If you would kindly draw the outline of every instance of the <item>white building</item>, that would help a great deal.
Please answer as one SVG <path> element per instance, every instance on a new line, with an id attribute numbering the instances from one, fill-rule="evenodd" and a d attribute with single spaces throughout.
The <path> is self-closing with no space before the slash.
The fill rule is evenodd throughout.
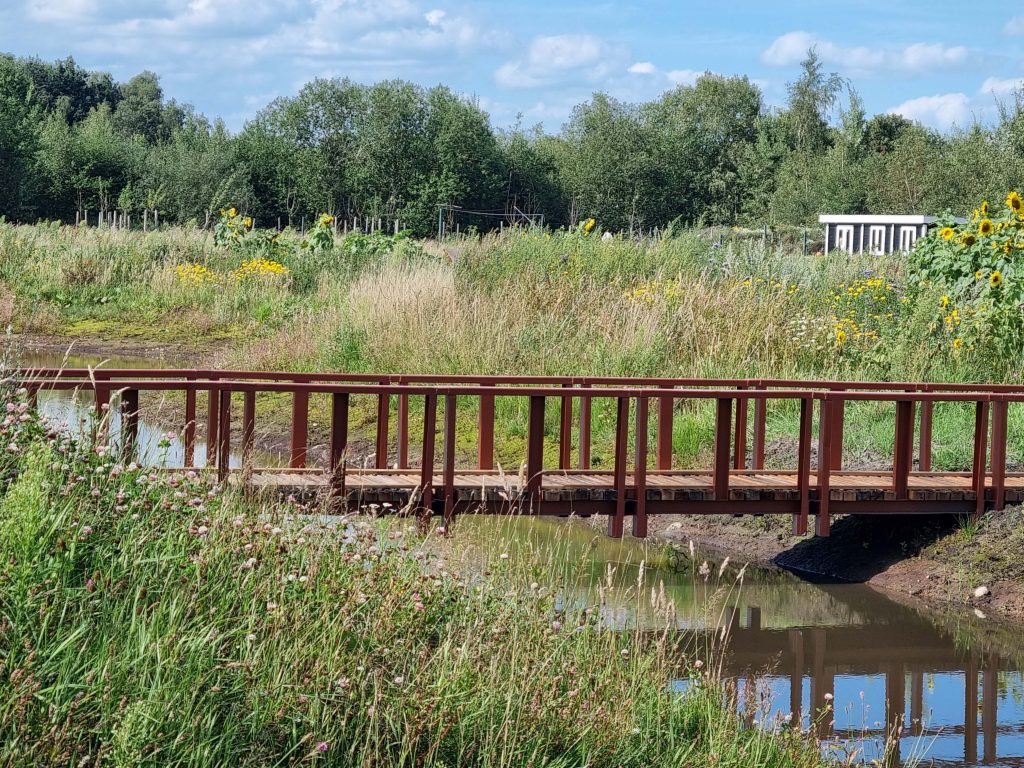
<path id="1" fill-rule="evenodd" d="M 882 255 L 897 252 L 907 253 L 913 248 L 918 238 L 926 234 L 938 217 L 928 215 L 821 214 L 817 220 L 824 226 L 825 238 L 824 254 L 837 250 L 852 254 Z M 958 223 L 963 223 L 965 219 L 957 219 Z"/>

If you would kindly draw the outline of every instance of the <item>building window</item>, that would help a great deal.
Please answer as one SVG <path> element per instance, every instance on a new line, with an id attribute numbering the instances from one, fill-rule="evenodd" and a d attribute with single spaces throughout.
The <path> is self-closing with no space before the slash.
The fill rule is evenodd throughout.
<path id="1" fill-rule="evenodd" d="M 901 226 L 900 231 L 899 248 L 904 253 L 909 253 L 915 245 L 918 234 L 916 226 Z"/>
<path id="2" fill-rule="evenodd" d="M 851 254 L 853 253 L 854 229 L 853 225 L 840 225 L 836 227 L 836 249 Z"/>
<path id="3" fill-rule="evenodd" d="M 871 255 L 879 256 L 885 254 L 885 243 L 886 239 L 885 232 L 885 226 L 871 226 L 869 232 L 869 251 Z"/>

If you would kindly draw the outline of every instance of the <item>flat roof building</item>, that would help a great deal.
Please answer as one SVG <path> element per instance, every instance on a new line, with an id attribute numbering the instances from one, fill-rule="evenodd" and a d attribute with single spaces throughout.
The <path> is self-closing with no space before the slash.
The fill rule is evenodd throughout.
<path id="1" fill-rule="evenodd" d="M 898 252 L 907 253 L 912 250 L 918 238 L 925 235 L 930 227 L 937 221 L 938 217 L 929 215 L 839 214 L 822 214 L 817 218 L 824 227 L 825 240 L 824 253 L 836 250 L 852 254 L 883 255 Z M 960 218 L 958 224 L 967 220 Z"/>

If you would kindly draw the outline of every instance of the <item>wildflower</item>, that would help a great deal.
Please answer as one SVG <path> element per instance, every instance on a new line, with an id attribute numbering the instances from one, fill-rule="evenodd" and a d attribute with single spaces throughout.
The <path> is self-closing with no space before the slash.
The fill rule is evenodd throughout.
<path id="1" fill-rule="evenodd" d="M 986 236 L 991 235 L 994 230 L 994 224 L 989 218 L 985 218 L 980 221 L 979 226 L 979 234 L 982 236 Z"/>
<path id="2" fill-rule="evenodd" d="M 1024 209 L 1024 202 L 1019 193 L 1015 191 L 1011 191 L 1007 196 L 1005 202 L 1007 206 L 1017 214 L 1021 214 Z"/>
<path id="3" fill-rule="evenodd" d="M 246 228 L 251 228 L 253 223 L 252 218 L 247 216 L 244 220 L 244 224 Z"/>
<path id="4" fill-rule="evenodd" d="M 833 694 L 831 693 L 828 693 L 824 694 L 824 700 L 827 702 L 831 702 L 834 698 Z"/>
<path id="5" fill-rule="evenodd" d="M 848 338 L 848 333 L 842 328 L 840 327 L 836 329 L 836 333 L 835 338 L 837 346 L 841 347 L 846 342 Z"/>
<path id="6" fill-rule="evenodd" d="M 983 279 L 984 275 L 984 274 L 982 270 L 976 270 L 975 275 L 975 280 L 979 280 Z"/>
<path id="7" fill-rule="evenodd" d="M 326 753 L 329 749 L 329 744 L 325 741 L 320 741 L 316 746 L 316 751 L 319 753 Z"/>
<path id="8" fill-rule="evenodd" d="M 951 227 L 947 227 L 940 228 L 939 235 L 945 240 L 951 240 L 955 234 L 955 230 Z"/>
<path id="9" fill-rule="evenodd" d="M 1002 276 L 1000 270 L 994 270 L 989 277 L 989 282 L 992 287 L 997 287 L 1001 284 L 1002 280 Z"/>
<path id="10" fill-rule="evenodd" d="M 989 212 L 989 204 L 987 200 L 983 200 L 979 210 L 982 217 L 987 217 Z"/>
<path id="11" fill-rule="evenodd" d="M 942 308 L 946 308 L 949 306 L 950 300 L 949 296 L 947 295 L 943 295 L 941 299 L 941 304 Z"/>
<path id="12" fill-rule="evenodd" d="M 584 224 L 583 229 L 584 233 L 589 234 L 593 230 L 596 225 L 596 220 L 593 218 L 588 218 Z"/>
<path id="13" fill-rule="evenodd" d="M 234 217 L 238 214 L 235 207 L 231 207 L 228 211 L 228 216 L 230 217 Z"/>
<path id="14" fill-rule="evenodd" d="M 954 338 L 952 342 L 952 346 L 954 350 L 960 350 L 963 346 L 963 339 L 958 337 L 959 338 Z"/>

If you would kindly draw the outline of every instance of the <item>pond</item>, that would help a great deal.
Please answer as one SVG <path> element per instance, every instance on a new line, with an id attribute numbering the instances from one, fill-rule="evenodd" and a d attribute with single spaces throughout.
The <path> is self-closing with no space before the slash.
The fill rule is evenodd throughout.
<path id="1" fill-rule="evenodd" d="M 693 638 L 695 648 L 708 647 L 724 632 L 728 634 L 728 651 L 714 658 L 726 678 L 736 684 L 740 705 L 752 725 L 808 728 L 812 717 L 820 717 L 826 748 L 844 756 L 855 750 L 867 760 L 877 759 L 892 728 L 901 727 L 898 755 L 906 763 L 942 766 L 1024 766 L 1024 648 L 1020 632 L 966 611 L 937 612 L 912 602 L 903 603 L 860 584 L 813 584 L 784 573 L 763 569 L 747 569 L 741 583 L 734 581 L 735 566 L 722 576 L 730 589 L 710 587 L 689 561 L 683 567 L 664 566 L 664 546 L 609 539 L 584 524 L 528 519 L 463 518 L 458 540 L 478 543 L 511 540 L 516 548 L 554 547 L 570 562 L 580 563 L 582 576 L 564 588 L 561 600 L 584 604 L 603 604 L 603 619 L 611 625 L 663 628 L 664 619 L 648 600 L 623 587 L 636 583 L 643 567 L 645 588 L 673 604 L 672 625 Z M 25 367 L 168 367 L 175 362 L 42 353 L 21 356 Z M 40 410 L 78 430 L 89 429 L 91 399 L 66 393 L 43 392 L 39 399 Z M 144 456 L 164 454 L 171 464 L 182 463 L 181 446 L 158 447 L 165 431 L 144 419 L 139 424 L 139 444 Z M 259 462 L 279 463 L 283 457 L 268 446 Z M 197 438 L 196 465 L 205 463 L 205 443 Z M 623 588 L 597 593 L 602 580 Z M 815 716 L 830 701 L 834 715 Z M 707 581 L 717 583 L 717 564 Z M 113 413 L 112 432 L 116 432 L 118 415 Z M 232 456 L 232 466 L 239 466 L 240 457 Z M 678 559 L 690 561 L 686 551 Z"/>

